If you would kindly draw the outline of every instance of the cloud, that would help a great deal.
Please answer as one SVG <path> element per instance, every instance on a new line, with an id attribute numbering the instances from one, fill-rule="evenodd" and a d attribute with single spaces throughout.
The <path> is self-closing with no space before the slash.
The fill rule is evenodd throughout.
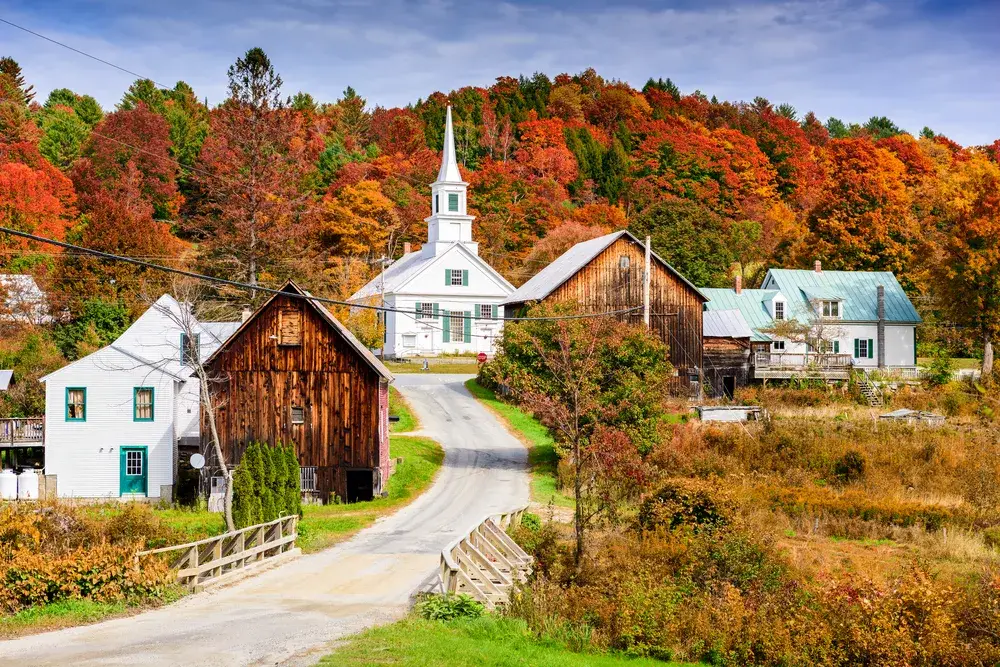
<path id="1" fill-rule="evenodd" d="M 670 76 L 685 92 L 697 89 L 721 99 L 742 100 L 758 96 L 853 122 L 884 114 L 914 133 L 926 125 L 963 143 L 986 143 L 1000 135 L 995 112 L 1000 106 L 1000 89 L 986 83 L 1000 80 L 1000 61 L 987 26 L 996 24 L 998 13 L 990 4 L 941 7 L 911 3 L 880 3 L 861 0 L 731 2 L 610 5 L 551 0 L 541 4 L 391 0 L 377 3 L 313 0 L 279 3 L 250 0 L 241 3 L 183 0 L 140 7 L 120 0 L 94 10 L 90 3 L 40 1 L 22 5 L 9 19 L 167 84 L 184 79 L 213 104 L 224 98 L 227 67 L 251 45 L 265 48 L 284 80 L 287 94 L 305 89 L 321 100 L 335 100 L 348 84 L 374 104 L 393 107 L 466 85 L 488 86 L 500 75 L 575 72 L 593 66 L 604 76 L 640 85 L 649 77 Z M 39 92 L 63 86 L 95 95 L 108 108 L 117 102 L 133 77 L 1 25 L 0 49 L 18 59 Z"/>

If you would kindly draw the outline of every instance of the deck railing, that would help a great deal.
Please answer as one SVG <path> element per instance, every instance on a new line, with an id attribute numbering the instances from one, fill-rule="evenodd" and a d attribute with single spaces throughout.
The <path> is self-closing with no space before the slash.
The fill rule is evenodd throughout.
<path id="1" fill-rule="evenodd" d="M 0 419 L 0 446 L 28 445 L 27 446 L 41 445 L 44 440 L 44 418 L 38 417 L 36 418 L 14 418 Z"/>
<path id="2" fill-rule="evenodd" d="M 846 369 L 851 367 L 853 363 L 851 355 L 836 353 L 798 353 L 768 352 L 758 351 L 755 355 L 755 364 L 757 368 L 805 369 L 811 368 L 828 369 Z"/>
<path id="3" fill-rule="evenodd" d="M 512 511 L 489 517 L 465 534 L 454 541 L 442 551 L 440 576 L 443 592 L 450 594 L 469 594 L 490 609 L 506 603 L 516 582 L 524 582 L 531 569 L 532 558 L 504 532 L 508 527 L 519 524 L 527 506 L 525 506 Z"/>
<path id="4" fill-rule="evenodd" d="M 178 583 L 196 590 L 218 582 L 223 576 L 295 550 L 298 516 L 290 515 L 270 522 L 257 525 L 190 543 L 160 548 L 141 552 L 136 555 L 136 560 L 143 556 L 160 555 L 171 559 L 170 567 L 176 571 Z"/>

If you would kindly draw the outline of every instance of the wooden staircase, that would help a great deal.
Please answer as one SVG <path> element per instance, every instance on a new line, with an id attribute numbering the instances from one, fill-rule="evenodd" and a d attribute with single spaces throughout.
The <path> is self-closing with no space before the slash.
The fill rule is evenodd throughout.
<path id="1" fill-rule="evenodd" d="M 866 378 L 858 379 L 858 386 L 861 393 L 865 398 L 870 406 L 875 407 L 879 407 L 883 405 L 884 401 L 882 392 L 874 382 Z"/>
<path id="2" fill-rule="evenodd" d="M 506 603 L 516 583 L 523 583 L 531 571 L 532 558 L 517 545 L 505 532 L 508 527 L 519 524 L 526 507 L 488 518 L 443 550 L 441 558 L 441 579 L 442 591 L 447 594 L 468 594 L 491 610 Z"/>

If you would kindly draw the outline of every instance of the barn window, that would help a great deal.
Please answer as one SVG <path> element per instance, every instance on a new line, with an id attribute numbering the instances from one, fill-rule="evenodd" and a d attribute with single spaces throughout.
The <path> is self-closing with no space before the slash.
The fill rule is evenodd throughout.
<path id="1" fill-rule="evenodd" d="M 304 407 L 300 406 L 291 406 L 291 420 L 292 424 L 305 424 L 305 412 Z"/>
<path id="2" fill-rule="evenodd" d="M 317 468 L 314 466 L 309 466 L 307 467 L 300 467 L 300 489 L 304 492 L 314 492 L 318 490 L 317 485 Z"/>
<path id="3" fill-rule="evenodd" d="M 300 309 L 296 308 L 284 308 L 279 311 L 279 339 L 278 344 L 284 346 L 297 346 L 302 344 L 302 313 Z"/>
<path id="4" fill-rule="evenodd" d="M 624 255 L 620 257 L 619 263 L 621 270 L 626 270 L 630 268 L 630 256 Z"/>

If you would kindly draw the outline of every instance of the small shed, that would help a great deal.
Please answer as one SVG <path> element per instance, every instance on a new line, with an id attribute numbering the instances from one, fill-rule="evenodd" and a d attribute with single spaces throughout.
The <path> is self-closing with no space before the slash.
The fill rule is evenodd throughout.
<path id="1" fill-rule="evenodd" d="M 727 310 L 707 310 L 703 314 L 704 376 L 711 396 L 732 398 L 737 387 L 747 386 L 752 376 L 751 351 L 751 338 L 754 333 L 738 308 Z"/>
<path id="2" fill-rule="evenodd" d="M 880 420 L 904 422 L 910 424 L 922 424 L 938 426 L 944 424 L 945 420 L 945 416 L 926 411 L 921 411 L 903 408 L 879 416 Z"/>
<path id="3" fill-rule="evenodd" d="M 707 422 L 736 422 L 759 421 L 763 420 L 766 415 L 765 410 L 759 406 L 697 406 L 696 409 L 701 420 Z"/>

